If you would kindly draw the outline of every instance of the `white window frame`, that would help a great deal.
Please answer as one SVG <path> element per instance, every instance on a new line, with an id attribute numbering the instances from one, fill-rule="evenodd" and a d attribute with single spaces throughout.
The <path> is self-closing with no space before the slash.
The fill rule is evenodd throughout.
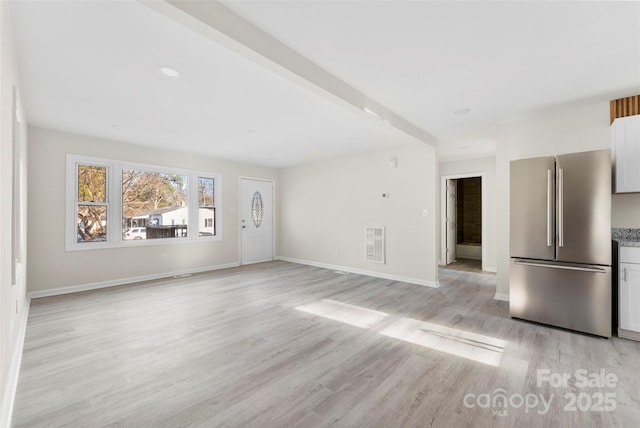
<path id="1" fill-rule="evenodd" d="M 22 110 L 19 93 L 15 84 L 12 88 L 13 105 L 12 118 L 12 164 L 13 168 L 12 177 L 12 212 L 11 221 L 12 225 L 11 246 L 11 258 L 12 262 L 11 279 L 11 285 L 13 286 L 24 283 L 24 274 L 26 258 L 26 223 L 24 219 L 26 211 L 26 159 L 22 133 L 23 119 Z"/>
<path id="2" fill-rule="evenodd" d="M 218 173 L 198 171 L 174 167 L 130 162 L 67 153 L 66 163 L 66 182 L 65 247 L 66 251 L 76 251 L 115 248 L 127 248 L 141 246 L 151 246 L 183 244 L 222 241 L 222 175 Z M 189 181 L 188 201 L 188 219 L 187 238 L 174 238 L 131 240 L 123 240 L 122 235 L 122 173 L 123 169 L 131 169 L 152 172 L 173 174 L 187 176 Z M 107 240 L 102 242 L 77 242 L 77 208 L 80 203 L 77 199 L 78 164 L 107 167 L 107 202 Z M 199 236 L 199 214 L 198 181 L 199 177 L 214 179 L 214 199 L 216 232 L 216 236 Z"/>

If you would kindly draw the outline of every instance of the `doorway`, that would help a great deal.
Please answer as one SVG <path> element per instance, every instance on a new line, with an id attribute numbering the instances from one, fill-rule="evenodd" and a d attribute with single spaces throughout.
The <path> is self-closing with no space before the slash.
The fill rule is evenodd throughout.
<path id="1" fill-rule="evenodd" d="M 274 181 L 267 180 L 241 178 L 240 195 L 241 201 L 240 205 L 241 215 L 241 264 L 245 265 L 273 260 L 274 251 L 273 198 Z"/>
<path id="2" fill-rule="evenodd" d="M 484 238 L 486 229 L 485 225 L 484 186 L 483 174 L 464 174 L 462 175 L 442 177 L 441 202 L 441 264 L 454 268 L 476 271 L 485 270 L 485 247 Z"/>

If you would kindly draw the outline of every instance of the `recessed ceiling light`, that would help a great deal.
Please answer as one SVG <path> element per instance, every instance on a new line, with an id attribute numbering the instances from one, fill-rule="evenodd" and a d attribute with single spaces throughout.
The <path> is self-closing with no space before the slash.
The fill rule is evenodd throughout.
<path id="1" fill-rule="evenodd" d="M 470 112 L 470 109 L 468 108 L 464 108 L 453 111 L 455 112 L 453 113 L 457 115 L 462 115 L 466 114 Z"/>
<path id="2" fill-rule="evenodd" d="M 126 131 L 126 128 L 123 126 L 117 124 L 113 124 L 112 127 L 113 129 L 121 131 Z"/>
<path id="3" fill-rule="evenodd" d="M 177 78 L 181 75 L 180 74 L 177 70 L 171 67 L 160 67 L 159 70 L 164 76 L 172 78 Z"/>
<path id="4" fill-rule="evenodd" d="M 248 134 L 253 134 L 257 132 L 253 129 L 247 129 L 246 132 Z"/>

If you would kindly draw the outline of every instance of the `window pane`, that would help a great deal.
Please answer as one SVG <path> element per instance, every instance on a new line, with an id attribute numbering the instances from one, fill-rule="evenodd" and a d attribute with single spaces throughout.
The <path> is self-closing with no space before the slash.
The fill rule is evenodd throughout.
<path id="1" fill-rule="evenodd" d="M 214 207 L 214 178 L 208 178 L 198 177 L 198 184 L 199 206 L 205 206 Z"/>
<path id="2" fill-rule="evenodd" d="M 107 207 L 103 205 L 78 205 L 77 232 L 77 242 L 99 242 L 106 241 L 107 225 Z"/>
<path id="3" fill-rule="evenodd" d="M 214 190 L 214 178 L 198 177 L 198 184 L 199 210 L 199 236 L 215 236 L 216 232 L 215 225 Z"/>
<path id="4" fill-rule="evenodd" d="M 107 173 L 105 166 L 78 165 L 78 201 L 85 202 L 106 202 L 106 177 Z"/>
<path id="5" fill-rule="evenodd" d="M 216 232 L 215 225 L 215 208 L 211 207 L 199 207 L 199 236 L 215 236 Z"/>
<path id="6" fill-rule="evenodd" d="M 137 170 L 122 169 L 122 204 L 123 226 L 123 239 L 149 239 L 186 237 L 188 221 L 188 176 Z"/>

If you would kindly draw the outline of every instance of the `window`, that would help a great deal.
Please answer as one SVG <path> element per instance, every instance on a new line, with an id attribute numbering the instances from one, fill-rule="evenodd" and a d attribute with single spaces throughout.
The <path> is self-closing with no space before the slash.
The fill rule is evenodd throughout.
<path id="1" fill-rule="evenodd" d="M 12 266 L 11 273 L 11 284 L 16 285 L 24 282 L 24 278 L 21 274 L 24 265 L 25 249 L 23 243 L 26 239 L 26 234 L 24 218 L 26 212 L 25 205 L 26 182 L 25 171 L 26 156 L 24 146 L 23 123 L 17 88 L 13 85 L 13 112 L 12 135 L 12 163 L 13 167 L 12 176 L 12 205 L 11 228 L 11 253 Z"/>
<path id="2" fill-rule="evenodd" d="M 188 175 L 173 174 L 133 169 L 122 169 L 122 198 L 123 240 L 137 239 L 186 238 L 187 234 L 189 207 L 189 179 Z M 130 230 L 139 227 L 145 227 L 144 236 L 138 235 L 133 235 Z"/>
<path id="3" fill-rule="evenodd" d="M 189 242 L 205 240 L 220 240 L 220 235 L 216 228 L 219 218 L 218 210 L 221 178 L 218 174 L 202 174 L 193 171 L 93 158 L 76 155 L 67 155 L 67 250 L 76 250 L 139 245 L 150 245 L 171 242 Z"/>
<path id="4" fill-rule="evenodd" d="M 76 222 L 77 222 L 76 233 L 77 243 L 97 242 L 106 241 L 107 237 L 107 216 L 108 212 L 107 187 L 107 166 L 82 164 L 77 165 Z"/>
<path id="5" fill-rule="evenodd" d="M 199 236 L 215 236 L 216 232 L 215 227 L 214 181 L 214 179 L 209 177 L 198 177 L 198 196 L 199 206 L 198 211 L 200 220 L 198 224 L 202 225 L 199 231 Z"/>
<path id="6" fill-rule="evenodd" d="M 256 228 L 260 228 L 261 226 L 264 214 L 264 207 L 261 193 L 258 191 L 256 191 L 253 196 L 251 206 L 251 214 L 252 220 Z"/>

